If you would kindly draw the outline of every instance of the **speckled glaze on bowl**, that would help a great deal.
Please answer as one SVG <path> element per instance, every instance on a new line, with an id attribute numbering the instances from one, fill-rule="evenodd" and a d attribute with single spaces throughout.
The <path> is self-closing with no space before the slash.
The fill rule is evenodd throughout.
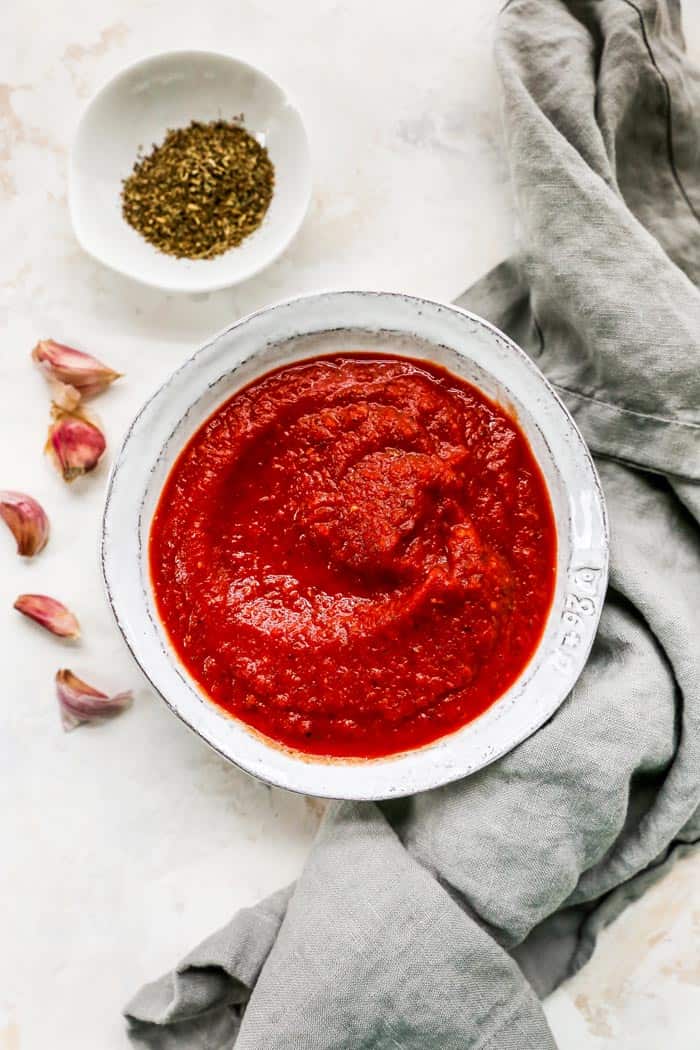
<path id="1" fill-rule="evenodd" d="M 608 535 L 603 495 L 591 457 L 571 417 L 540 372 L 521 349 L 486 321 L 457 308 L 399 294 L 348 291 L 319 294 L 283 302 L 238 321 L 187 360 L 143 407 L 131 426 L 112 470 L 103 521 L 102 564 L 109 600 L 122 633 L 139 665 L 173 711 L 219 753 L 258 778 L 285 788 L 318 796 L 357 799 L 398 797 L 444 784 L 476 771 L 516 746 L 550 717 L 573 687 L 586 661 L 597 627 L 607 583 Z M 321 759 L 280 748 L 210 702 L 178 660 L 155 610 L 147 557 L 149 530 L 161 487 L 180 450 L 203 421 L 232 393 L 272 368 L 317 354 L 344 349 L 382 350 L 434 361 L 474 384 L 516 416 L 543 470 L 553 505 L 558 535 L 557 580 L 552 608 L 539 647 L 518 680 L 489 710 L 465 727 L 426 746 L 391 757 L 368 760 Z"/>

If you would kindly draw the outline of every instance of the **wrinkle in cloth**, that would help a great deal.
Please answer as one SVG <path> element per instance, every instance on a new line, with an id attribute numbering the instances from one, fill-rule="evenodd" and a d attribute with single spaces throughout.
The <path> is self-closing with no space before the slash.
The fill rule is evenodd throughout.
<path id="1" fill-rule="evenodd" d="M 503 86 L 506 142 L 521 225 L 522 250 L 463 295 L 457 303 L 493 321 L 528 351 L 562 396 L 595 454 L 609 509 L 612 536 L 610 586 L 593 652 L 578 683 L 550 722 L 509 754 L 462 782 L 392 803 L 337 803 L 330 807 L 298 883 L 235 917 L 166 975 L 139 991 L 126 1010 L 131 1040 L 142 1050 L 427 1050 L 545 1050 L 556 1047 L 539 1000 L 589 959 L 599 930 L 700 841 L 700 105 L 700 77 L 685 59 L 679 4 L 671 0 L 510 0 L 500 18 L 497 59 Z"/>

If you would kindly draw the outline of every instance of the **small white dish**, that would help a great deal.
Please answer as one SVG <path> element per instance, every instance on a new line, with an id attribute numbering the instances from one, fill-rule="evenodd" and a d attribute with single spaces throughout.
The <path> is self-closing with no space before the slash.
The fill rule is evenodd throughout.
<path id="1" fill-rule="evenodd" d="M 357 799 L 377 799 L 401 796 L 456 780 L 485 766 L 517 745 L 550 718 L 573 687 L 585 663 L 596 631 L 607 584 L 608 536 L 604 498 L 592 459 L 570 415 L 536 366 L 519 347 L 486 321 L 457 308 L 399 294 L 339 291 L 298 298 L 257 312 L 237 322 L 181 365 L 139 412 L 116 459 L 109 484 L 103 523 L 102 562 L 109 600 L 121 631 L 140 666 L 174 712 L 217 751 L 248 772 L 272 784 L 313 795 Z M 554 510 L 558 536 L 557 575 L 554 599 L 539 647 L 517 681 L 481 716 L 457 731 L 423 747 L 394 756 L 368 760 L 327 759 L 284 750 L 210 702 L 180 662 L 159 619 L 154 602 L 148 562 L 148 543 L 152 517 L 164 482 L 183 445 L 221 403 L 257 377 L 278 366 L 342 349 L 387 351 L 435 361 L 477 386 L 516 416 L 543 471 Z"/>
<path id="2" fill-rule="evenodd" d="M 69 204 L 75 235 L 84 250 L 112 269 L 148 285 L 174 292 L 200 293 L 227 287 L 247 279 L 273 262 L 290 243 L 306 215 L 311 191 L 311 169 L 308 139 L 299 113 L 276 83 L 258 69 L 227 55 L 204 51 L 173 51 L 147 58 L 123 70 L 94 96 L 82 116 L 74 139 L 69 166 Z M 162 142 L 168 129 L 187 126 L 192 120 L 232 119 L 241 116 L 246 129 L 266 147 L 275 168 L 275 192 L 262 226 L 232 250 L 210 260 L 183 260 L 159 252 L 123 219 L 121 204 L 122 180 L 130 175 L 140 150 L 148 153 L 152 145 Z"/>

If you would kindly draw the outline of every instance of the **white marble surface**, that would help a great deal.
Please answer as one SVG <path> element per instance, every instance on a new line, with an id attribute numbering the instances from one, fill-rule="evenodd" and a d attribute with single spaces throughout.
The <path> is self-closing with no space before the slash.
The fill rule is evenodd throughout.
<path id="1" fill-rule="evenodd" d="M 169 965 L 236 909 L 292 878 L 301 866 L 319 819 L 319 803 L 268 789 L 223 763 L 171 716 L 145 685 L 121 643 L 102 593 L 95 544 L 108 463 L 83 484 L 66 489 L 41 456 L 49 403 L 40 378 L 27 362 L 36 338 L 50 336 L 93 350 L 127 375 L 98 405 L 113 451 L 142 398 L 204 338 L 249 309 L 292 294 L 321 287 L 381 287 L 450 299 L 511 249 L 515 231 L 499 134 L 496 76 L 491 56 L 496 0 L 347 0 L 203 0 L 191 5 L 178 0 L 27 0 L 4 10 L 0 96 L 1 296 L 2 300 L 0 486 L 29 490 L 43 501 L 53 518 L 53 541 L 41 557 L 28 565 L 13 556 L 10 535 L 0 535 L 0 631 L 4 685 L 0 716 L 0 826 L 3 845 L 0 869 L 0 1050 L 117 1050 L 127 1045 L 118 1011 L 137 985 Z M 91 92 L 122 65 L 152 51 L 181 46 L 224 48 L 269 70 L 294 96 L 307 120 L 313 148 L 315 192 L 310 216 L 290 252 L 268 272 L 239 289 L 197 299 L 171 297 L 132 285 L 84 257 L 72 237 L 66 202 L 66 153 L 78 114 Z M 695 1050 L 700 1022 L 700 862 L 686 861 L 608 931 L 593 962 L 549 1001 L 547 1009 L 562 1050 Z M 135 687 L 135 710 L 106 728 L 61 734 L 51 684 L 55 669 L 67 665 L 107 688 Z M 74 647 L 63 646 L 11 611 L 16 593 L 37 590 L 59 594 L 81 614 L 85 637 Z M 686 30 L 691 51 L 700 59 L 700 8 L 687 3 Z"/>

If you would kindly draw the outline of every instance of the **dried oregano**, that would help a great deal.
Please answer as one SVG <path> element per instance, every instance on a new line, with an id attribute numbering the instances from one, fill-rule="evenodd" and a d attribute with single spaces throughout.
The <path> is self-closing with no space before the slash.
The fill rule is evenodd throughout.
<path id="1" fill-rule="evenodd" d="M 206 259 L 220 254 L 235 246 L 257 229 L 266 214 L 274 190 L 274 168 L 266 149 L 239 123 L 218 120 L 206 123 L 194 121 L 187 127 L 168 131 L 162 144 L 154 147 L 148 155 L 137 158 L 132 174 L 123 181 L 122 200 L 123 215 L 127 222 L 160 251 L 179 257 Z"/>

